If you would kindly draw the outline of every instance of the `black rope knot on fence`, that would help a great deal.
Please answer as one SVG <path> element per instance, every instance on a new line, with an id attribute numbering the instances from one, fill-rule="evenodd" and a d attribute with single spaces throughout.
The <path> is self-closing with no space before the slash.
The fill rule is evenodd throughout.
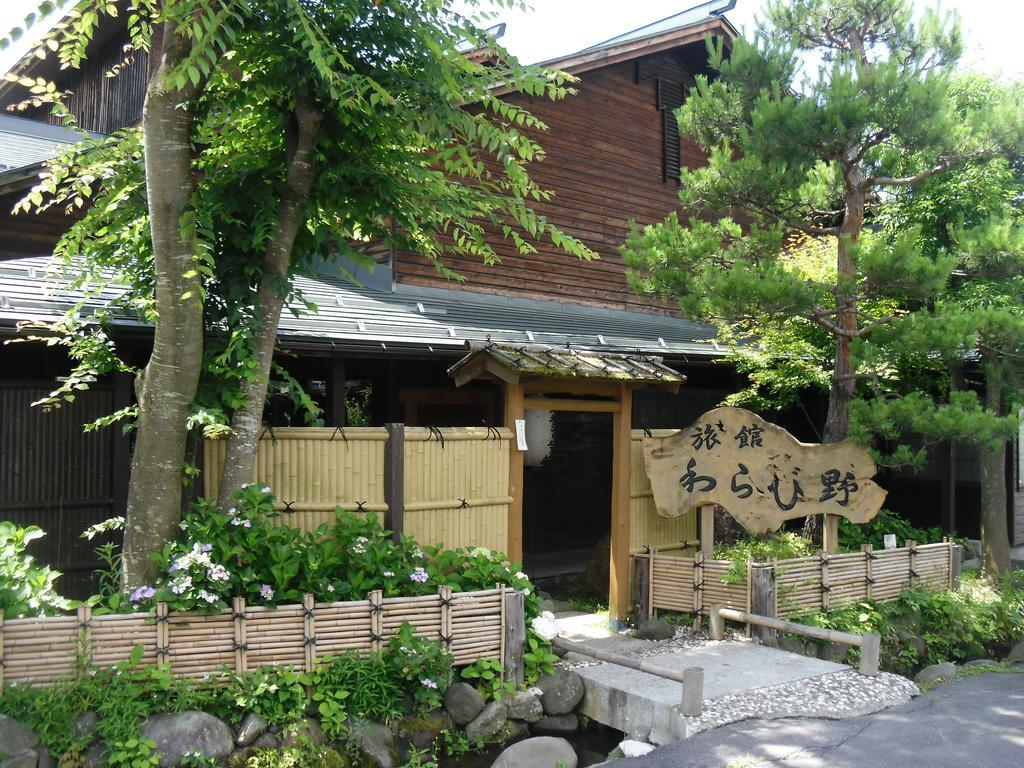
<path id="1" fill-rule="evenodd" d="M 445 450 L 444 439 L 443 434 L 439 428 L 434 426 L 429 426 L 428 429 L 429 432 L 428 437 L 428 441 L 432 435 L 440 444 L 442 450 Z"/>
<path id="2" fill-rule="evenodd" d="M 272 442 L 276 443 L 276 436 L 271 425 L 266 425 L 264 429 L 263 433 L 261 433 L 260 438 L 261 439 L 268 433 L 271 435 Z"/>
<path id="3" fill-rule="evenodd" d="M 347 442 L 347 436 L 343 427 L 341 426 L 336 426 L 330 437 L 329 441 L 333 441 L 337 434 L 340 433 L 343 439 L 343 440 Z"/>
<path id="4" fill-rule="evenodd" d="M 243 643 L 236 642 L 232 644 L 232 651 L 241 651 L 245 652 L 248 651 L 248 643 Z"/>

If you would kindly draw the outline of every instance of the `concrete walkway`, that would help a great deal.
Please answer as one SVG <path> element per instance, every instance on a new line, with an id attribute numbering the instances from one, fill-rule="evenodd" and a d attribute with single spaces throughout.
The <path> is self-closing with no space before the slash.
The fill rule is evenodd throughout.
<path id="1" fill-rule="evenodd" d="M 752 720 L 730 725 L 658 749 L 644 757 L 614 762 L 623 768 L 864 768 L 1018 768 L 1024 764 L 1024 673 L 981 673 L 936 688 L 909 703 L 863 717 L 843 720 L 792 719 L 772 721 Z"/>

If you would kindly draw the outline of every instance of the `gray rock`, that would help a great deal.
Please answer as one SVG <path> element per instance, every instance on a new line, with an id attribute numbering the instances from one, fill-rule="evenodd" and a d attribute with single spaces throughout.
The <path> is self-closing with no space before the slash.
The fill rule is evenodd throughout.
<path id="1" fill-rule="evenodd" d="M 571 713 L 581 700 L 584 694 L 584 684 L 579 675 L 570 671 L 561 671 L 551 675 L 545 675 L 538 681 L 537 686 L 542 692 L 541 701 L 544 711 L 548 715 L 558 715 Z"/>
<path id="2" fill-rule="evenodd" d="M 667 731 L 660 728 L 653 728 L 650 732 L 646 741 L 658 747 L 665 746 L 680 740 L 679 738 Z"/>
<path id="3" fill-rule="evenodd" d="M 366 765 L 378 768 L 393 768 L 397 764 L 398 752 L 392 732 L 387 726 L 373 721 L 358 719 L 354 719 L 349 722 L 349 732 L 348 741 L 356 745 L 363 758 Z"/>
<path id="4" fill-rule="evenodd" d="M 275 735 L 269 732 L 261 735 L 250 745 L 255 749 L 276 749 L 280 747 L 280 739 Z"/>
<path id="5" fill-rule="evenodd" d="M 288 748 L 300 746 L 305 743 L 320 746 L 324 745 L 325 738 L 319 723 L 315 718 L 305 717 L 283 731 L 281 739 L 281 746 Z"/>
<path id="6" fill-rule="evenodd" d="M 993 659 L 974 659 L 967 662 L 963 665 L 965 668 L 969 668 L 987 666 L 999 666 L 1000 662 Z"/>
<path id="7" fill-rule="evenodd" d="M 830 661 L 836 663 L 845 663 L 848 654 L 850 649 L 850 645 L 836 642 L 828 642 L 822 648 L 820 656 L 823 660 Z"/>
<path id="8" fill-rule="evenodd" d="M 507 722 L 507 708 L 503 702 L 492 701 L 483 708 L 479 715 L 466 725 L 465 732 L 471 743 L 480 740 L 485 742 L 491 739 L 501 731 Z"/>
<path id="9" fill-rule="evenodd" d="M 471 722 L 481 713 L 485 706 L 484 697 L 472 686 L 464 682 L 458 682 L 448 687 L 444 695 L 444 705 L 445 709 L 457 725 L 463 726 Z"/>
<path id="10" fill-rule="evenodd" d="M 495 740 L 499 744 L 508 744 L 514 741 L 517 741 L 529 734 L 530 728 L 528 724 L 522 721 L 516 720 L 508 720 Z"/>
<path id="11" fill-rule="evenodd" d="M 897 639 L 904 647 L 912 649 L 919 659 L 924 658 L 927 652 L 927 647 L 924 639 L 917 635 L 903 630 L 897 630 L 896 635 Z"/>
<path id="12" fill-rule="evenodd" d="M 429 750 L 445 731 L 452 731 L 453 723 L 449 715 L 443 709 L 429 712 L 423 715 L 406 717 L 397 724 L 396 733 L 403 751 L 410 747 L 420 750 Z"/>
<path id="13" fill-rule="evenodd" d="M 36 751 L 38 756 L 37 768 L 54 768 L 57 764 L 52 754 L 48 748 L 41 745 Z"/>
<path id="14" fill-rule="evenodd" d="M 245 717 L 240 724 L 235 740 L 236 745 L 243 747 L 251 745 L 254 741 L 266 731 L 269 725 L 268 721 L 254 713 L 249 712 Z"/>
<path id="15" fill-rule="evenodd" d="M 671 639 L 675 636 L 675 631 L 673 627 L 665 621 L 657 619 L 652 619 L 641 622 L 635 633 L 636 637 L 641 639 L 658 641 Z"/>
<path id="16" fill-rule="evenodd" d="M 807 650 L 805 641 L 797 637 L 790 635 L 778 635 L 777 646 L 780 650 L 802 655 L 806 655 Z"/>
<path id="17" fill-rule="evenodd" d="M 490 768 L 555 768 L 560 765 L 570 768 L 577 768 L 577 755 L 566 739 L 544 736 L 523 740 L 510 746 L 501 752 Z"/>
<path id="18" fill-rule="evenodd" d="M 532 725 L 531 730 L 536 733 L 549 734 L 568 734 L 575 733 L 579 727 L 579 723 L 576 714 L 572 713 L 561 715 L 546 716 L 536 723 Z"/>
<path id="19" fill-rule="evenodd" d="M 228 726 L 214 716 L 197 711 L 160 714 L 149 717 L 142 726 L 142 737 L 155 742 L 161 768 L 180 765 L 187 755 L 197 753 L 213 760 L 222 760 L 230 755 L 234 747 L 232 734 Z"/>
<path id="20" fill-rule="evenodd" d="M 104 742 L 100 741 L 92 745 L 83 755 L 81 768 L 96 768 L 107 765 L 107 749 Z"/>
<path id="21" fill-rule="evenodd" d="M 1019 661 L 1024 660 L 1024 640 L 1020 641 L 1010 651 L 1007 655 L 1007 659 L 1011 661 Z"/>
<path id="22" fill-rule="evenodd" d="M 75 736 L 80 739 L 87 739 L 92 740 L 99 722 L 98 714 L 92 711 L 89 711 L 82 714 L 74 723 L 72 727 Z"/>
<path id="23" fill-rule="evenodd" d="M 954 679 L 957 671 L 957 664 L 950 662 L 945 662 L 928 666 L 919 671 L 915 677 L 915 681 L 919 684 L 933 684 L 948 681 Z"/>
<path id="24" fill-rule="evenodd" d="M 243 768 L 249 759 L 255 752 L 255 748 L 251 746 L 246 746 L 235 750 L 228 758 L 226 762 L 228 768 Z"/>
<path id="25" fill-rule="evenodd" d="M 0 768 L 37 768 L 38 756 L 37 752 L 33 749 L 25 747 L 17 750 L 13 752 L 3 753 L 4 757 L 0 762 Z"/>
<path id="26" fill-rule="evenodd" d="M 508 717 L 512 719 L 533 723 L 539 721 L 544 715 L 543 707 L 539 698 L 534 694 L 529 691 L 519 691 L 514 696 L 508 705 Z"/>
<path id="27" fill-rule="evenodd" d="M 12 718 L 5 715 L 0 714 L 0 755 L 7 755 L 12 756 L 24 749 L 33 749 L 40 743 L 36 734 L 28 728 Z"/>

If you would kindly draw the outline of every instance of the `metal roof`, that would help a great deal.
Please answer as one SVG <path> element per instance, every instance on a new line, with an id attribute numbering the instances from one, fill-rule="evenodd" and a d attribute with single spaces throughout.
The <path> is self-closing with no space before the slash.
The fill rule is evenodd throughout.
<path id="1" fill-rule="evenodd" d="M 538 345 L 517 345 L 488 343 L 475 349 L 447 370 L 454 377 L 481 357 L 487 357 L 517 374 L 562 378 L 580 378 L 625 381 L 666 384 L 678 384 L 685 381 L 685 377 L 663 364 L 661 357 L 638 354 L 625 354 Z"/>
<path id="2" fill-rule="evenodd" d="M 309 312 L 297 299 L 290 302 L 280 321 L 279 340 L 282 346 L 316 346 L 352 350 L 462 354 L 468 342 L 497 342 L 514 345 L 535 344 L 610 352 L 652 354 L 673 358 L 705 358 L 722 356 L 724 352 L 713 340 L 715 328 L 673 317 L 464 291 L 398 287 L 394 292 L 355 283 L 338 276 L 296 277 L 295 286 L 305 300 L 317 305 L 316 313 Z M 68 290 L 48 274 L 49 256 L 0 261 L 0 324 L 10 327 L 23 320 L 54 321 L 82 295 Z M 120 327 L 146 327 L 139 319 L 124 311 L 113 322 Z M 94 307 L 116 298 L 121 291 L 112 287 L 85 305 Z"/>
<path id="3" fill-rule="evenodd" d="M 619 35 L 584 49 L 580 53 L 629 43 L 672 32 L 679 31 L 721 16 L 735 7 L 736 0 L 710 0 L 706 2 L 660 20 L 648 24 L 631 31 Z"/>
<path id="4" fill-rule="evenodd" d="M 40 163 L 55 156 L 63 146 L 81 141 L 82 135 L 78 132 L 44 122 L 0 114 L 0 171 L 10 170 Z"/>

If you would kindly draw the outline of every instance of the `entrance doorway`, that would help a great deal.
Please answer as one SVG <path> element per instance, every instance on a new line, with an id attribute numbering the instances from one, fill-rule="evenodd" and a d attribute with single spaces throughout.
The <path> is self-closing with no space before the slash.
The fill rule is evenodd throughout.
<path id="1" fill-rule="evenodd" d="M 528 453 L 524 469 L 523 502 L 523 552 L 525 569 L 535 579 L 581 576 L 591 560 L 604 558 L 601 573 L 607 573 L 607 537 L 611 529 L 613 414 L 563 411 L 541 411 L 537 414 L 550 421 L 550 442 L 546 451 Z"/>

